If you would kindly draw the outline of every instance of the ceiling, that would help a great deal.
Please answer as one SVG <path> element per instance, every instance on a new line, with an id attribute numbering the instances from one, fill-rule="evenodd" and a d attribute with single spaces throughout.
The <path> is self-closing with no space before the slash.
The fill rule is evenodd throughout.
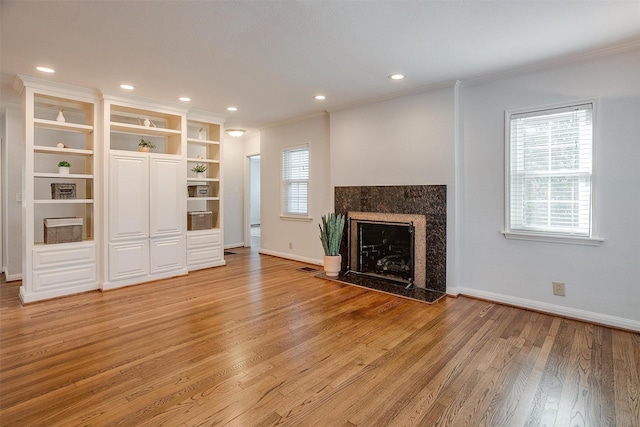
<path id="1" fill-rule="evenodd" d="M 135 85 L 134 95 L 178 104 L 179 95 L 193 98 L 188 107 L 228 115 L 226 127 L 257 128 L 298 117 L 419 90 L 453 81 L 479 78 L 626 43 L 636 44 L 640 38 L 640 1 L 292 1 L 1 1 L 1 57 L 2 102 L 18 102 L 11 88 L 16 73 L 84 87 L 120 91 L 121 82 Z M 57 69 L 54 75 L 43 75 L 33 68 L 43 64 Z M 398 72 L 407 75 L 403 81 L 389 81 L 388 75 Z M 327 95 L 325 101 L 315 101 L 315 94 Z M 228 113 L 227 106 L 238 106 L 238 112 Z"/>

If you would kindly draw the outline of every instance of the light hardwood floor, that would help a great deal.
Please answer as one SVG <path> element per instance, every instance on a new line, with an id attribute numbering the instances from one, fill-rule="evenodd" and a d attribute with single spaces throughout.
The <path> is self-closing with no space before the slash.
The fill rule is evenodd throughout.
<path id="1" fill-rule="evenodd" d="M 19 282 L 0 286 L 0 425 L 5 426 L 160 426 L 189 426 L 212 425 L 253 426 L 285 425 L 298 426 L 640 426 L 640 335 L 462 297 L 448 298 L 432 306 L 322 279 L 296 270 L 304 264 L 257 254 L 245 249 L 234 249 L 227 266 L 198 272 L 182 277 L 102 293 L 96 292 L 21 306 L 18 297 Z"/>

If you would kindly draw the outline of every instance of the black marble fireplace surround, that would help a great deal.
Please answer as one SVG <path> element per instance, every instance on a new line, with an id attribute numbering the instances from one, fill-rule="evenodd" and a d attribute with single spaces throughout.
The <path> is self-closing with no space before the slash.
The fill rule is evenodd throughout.
<path id="1" fill-rule="evenodd" d="M 391 214 L 403 214 L 424 215 L 426 219 L 426 249 L 425 278 L 424 289 L 405 290 L 403 285 L 387 284 L 378 280 L 369 280 L 365 277 L 349 278 L 341 275 L 339 279 L 347 282 L 429 302 L 433 302 L 443 296 L 446 291 L 446 206 L 447 190 L 446 185 L 408 185 L 406 186 L 348 186 L 335 188 L 335 212 L 344 214 L 348 217 L 349 212 L 365 212 Z M 345 232 L 341 248 L 342 262 L 342 273 L 346 272 L 349 254 L 348 241 L 349 236 Z"/>

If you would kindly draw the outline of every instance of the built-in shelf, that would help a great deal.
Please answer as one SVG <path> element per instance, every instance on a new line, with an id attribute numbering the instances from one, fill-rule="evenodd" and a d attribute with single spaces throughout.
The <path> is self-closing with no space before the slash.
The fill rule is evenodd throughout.
<path id="1" fill-rule="evenodd" d="M 211 163 L 218 164 L 221 162 L 220 161 L 216 159 L 212 159 L 194 158 L 187 158 L 187 162 L 194 163 Z"/>
<path id="2" fill-rule="evenodd" d="M 93 199 L 54 199 L 56 200 L 48 199 L 37 199 L 32 202 L 35 204 L 90 204 L 94 203 Z"/>
<path id="3" fill-rule="evenodd" d="M 189 177 L 188 176 L 187 181 L 192 182 L 218 182 L 221 180 L 217 178 L 203 178 Z"/>
<path id="4" fill-rule="evenodd" d="M 93 155 L 93 150 L 79 149 L 67 148 L 63 148 L 44 146 L 34 146 L 34 152 L 39 153 L 67 154 L 74 155 L 90 156 Z"/>
<path id="5" fill-rule="evenodd" d="M 123 123 L 115 122 L 110 122 L 110 131 L 113 132 L 131 134 L 166 137 L 178 135 L 181 135 L 181 130 L 165 128 L 150 127 L 132 124 Z"/>
<path id="6" fill-rule="evenodd" d="M 90 174 L 69 174 L 47 173 L 34 173 L 33 177 L 40 178 L 45 178 L 68 179 L 93 179 L 94 175 Z"/>
<path id="7" fill-rule="evenodd" d="M 66 122 L 60 122 L 52 120 L 33 118 L 35 127 L 74 132 L 90 133 L 94 131 L 94 127 L 90 125 L 70 123 Z"/>
<path id="8" fill-rule="evenodd" d="M 188 200 L 191 201 L 216 201 L 220 200 L 220 197 L 188 197 Z"/>
<path id="9" fill-rule="evenodd" d="M 187 142 L 190 143 L 204 145 L 220 145 L 220 143 L 219 141 L 207 140 L 203 140 L 195 138 L 187 138 Z"/>
<path id="10" fill-rule="evenodd" d="M 34 242 L 34 246 L 40 248 L 46 248 L 65 247 L 67 248 L 73 246 L 78 246 L 89 243 L 93 243 L 95 241 L 94 240 L 90 238 L 77 242 L 58 243 L 52 244 L 44 244 L 46 243 L 40 241 L 36 242 Z"/>
<path id="11" fill-rule="evenodd" d="M 93 199 L 58 199 L 54 200 L 48 199 L 40 199 L 38 200 L 34 200 L 33 203 L 39 205 L 67 205 L 80 204 L 93 203 Z"/>

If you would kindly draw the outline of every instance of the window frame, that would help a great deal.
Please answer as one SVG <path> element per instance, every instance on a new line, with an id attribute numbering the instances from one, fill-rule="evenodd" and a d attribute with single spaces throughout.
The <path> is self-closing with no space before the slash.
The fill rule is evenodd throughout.
<path id="1" fill-rule="evenodd" d="M 304 221 L 310 221 L 313 219 L 310 214 L 309 197 L 311 185 L 311 143 L 305 143 L 299 145 L 282 147 L 280 158 L 280 209 L 281 211 L 280 218 L 285 220 Z M 291 212 L 287 212 L 285 209 L 285 185 L 286 187 L 284 168 L 284 161 L 285 153 L 300 150 L 304 150 L 306 149 L 308 153 L 308 162 L 307 166 L 308 170 L 308 176 L 306 180 L 307 186 L 307 212 L 299 214 Z"/>
<path id="2" fill-rule="evenodd" d="M 595 207 L 596 195 L 596 149 L 598 137 L 598 100 L 593 98 L 572 101 L 513 110 L 505 110 L 504 130 L 505 134 L 504 183 L 505 187 L 504 212 L 504 227 L 501 233 L 508 239 L 512 239 L 596 246 L 604 240 L 596 235 L 597 227 Z M 591 124 L 592 128 L 591 153 L 590 196 L 590 223 L 588 236 L 549 230 L 524 230 L 511 228 L 511 154 L 512 148 L 511 123 L 513 116 L 521 116 L 525 114 L 533 116 L 539 112 L 541 116 L 547 111 L 573 108 L 585 105 L 591 103 Z"/>

